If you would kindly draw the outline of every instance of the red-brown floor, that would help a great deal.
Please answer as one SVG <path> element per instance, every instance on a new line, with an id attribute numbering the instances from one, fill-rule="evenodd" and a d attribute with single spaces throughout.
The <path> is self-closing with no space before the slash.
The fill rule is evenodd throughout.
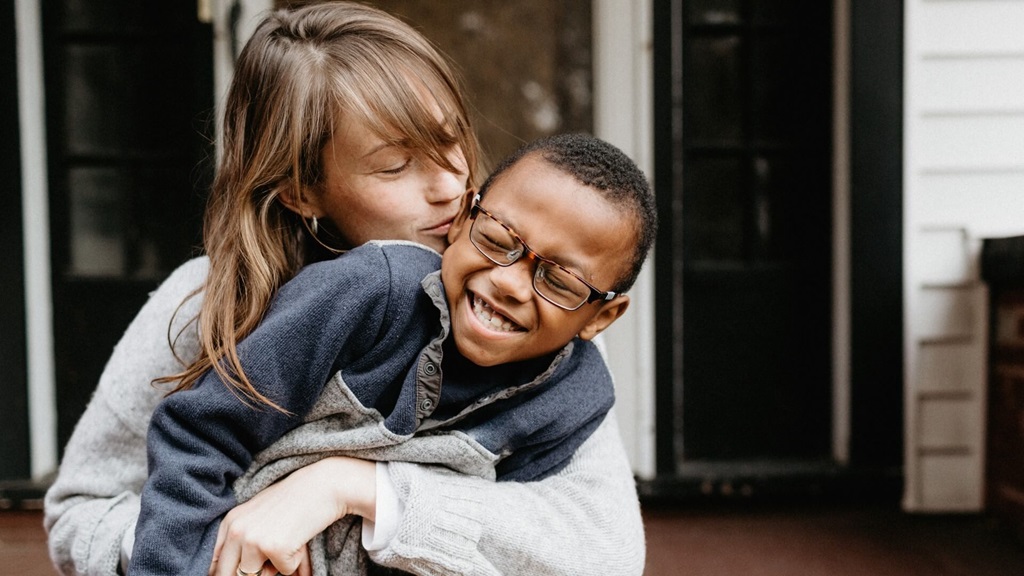
<path id="1" fill-rule="evenodd" d="M 45 534 L 42 525 L 42 513 L 37 511 L 1 511 L 0 516 L 0 573 L 13 575 L 40 576 L 51 576 L 56 573 L 49 560 L 46 547 Z"/>
<path id="2" fill-rule="evenodd" d="M 831 506 L 743 510 L 736 508 L 648 509 L 644 512 L 648 546 L 646 576 L 1024 576 L 1024 543 L 997 521 L 978 516 L 910 516 L 891 509 Z M 48 560 L 40 511 L 4 511 L 0 513 L 0 574 L 27 576 L 52 576 L 54 572 Z"/>
<path id="3" fill-rule="evenodd" d="M 840 506 L 804 507 L 747 509 L 735 507 L 721 509 L 645 510 L 648 550 L 646 576 L 953 576 L 1024 576 L 1024 540 L 1019 539 L 1002 523 L 977 515 L 941 516 L 907 515 L 893 508 Z"/>

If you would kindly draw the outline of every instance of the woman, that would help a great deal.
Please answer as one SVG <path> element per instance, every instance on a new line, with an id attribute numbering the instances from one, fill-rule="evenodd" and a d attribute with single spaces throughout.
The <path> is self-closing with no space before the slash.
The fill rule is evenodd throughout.
<path id="1" fill-rule="evenodd" d="M 478 181 L 478 147 L 451 67 L 423 37 L 393 17 L 362 5 L 338 2 L 275 12 L 263 21 L 241 54 L 225 107 L 220 164 L 207 209 L 203 240 L 207 256 L 185 263 L 152 295 L 116 348 L 87 409 L 68 444 L 58 478 L 46 496 L 46 521 L 52 558 L 62 574 L 115 575 L 130 555 L 139 492 L 146 476 L 146 427 L 155 404 L 169 389 L 189 387 L 205 370 L 217 369 L 242 397 L 258 400 L 235 356 L 235 344 L 258 324 L 276 290 L 304 265 L 371 239 L 406 239 L 444 250 L 446 234 L 464 192 Z M 374 562 L 416 574 L 639 574 L 643 568 L 643 534 L 634 484 L 612 415 L 579 451 L 564 472 L 537 483 L 490 483 L 439 468 L 402 463 L 377 464 L 342 458 L 328 459 L 297 472 L 236 509 L 221 523 L 216 574 L 235 574 L 241 556 L 254 550 L 271 559 L 262 576 L 308 570 L 304 543 L 336 519 L 351 513 L 380 522 L 382 530 L 368 530 L 364 542 Z"/>

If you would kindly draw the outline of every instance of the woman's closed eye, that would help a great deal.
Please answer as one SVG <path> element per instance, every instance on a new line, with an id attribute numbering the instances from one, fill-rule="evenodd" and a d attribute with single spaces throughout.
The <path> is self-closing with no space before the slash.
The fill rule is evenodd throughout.
<path id="1" fill-rule="evenodd" d="M 400 162 L 391 164 L 387 167 L 381 169 L 376 172 L 387 175 L 397 175 L 406 171 L 411 165 L 413 161 L 412 157 L 407 157 Z"/>

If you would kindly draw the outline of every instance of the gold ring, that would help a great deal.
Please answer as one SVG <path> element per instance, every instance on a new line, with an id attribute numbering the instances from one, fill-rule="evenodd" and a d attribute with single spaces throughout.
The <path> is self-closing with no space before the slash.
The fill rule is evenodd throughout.
<path id="1" fill-rule="evenodd" d="M 247 572 L 242 569 L 239 565 L 236 569 L 236 576 L 261 576 L 263 568 L 262 566 L 254 572 Z"/>

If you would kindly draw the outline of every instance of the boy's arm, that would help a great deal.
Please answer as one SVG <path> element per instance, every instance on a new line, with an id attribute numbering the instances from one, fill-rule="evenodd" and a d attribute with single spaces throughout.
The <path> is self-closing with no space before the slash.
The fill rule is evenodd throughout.
<path id="1" fill-rule="evenodd" d="M 367 343 L 362 334 L 376 335 L 389 298 L 386 262 L 371 257 L 369 262 L 356 261 L 342 271 L 326 267 L 309 267 L 283 288 L 261 324 L 237 346 L 246 374 L 259 390 L 288 413 L 244 402 L 212 372 L 208 372 L 194 388 L 171 395 L 154 412 L 148 437 L 150 475 L 142 492 L 142 504 L 130 574 L 205 574 L 210 564 L 219 519 L 236 504 L 232 484 L 250 465 L 253 456 L 297 424 L 319 396 L 328 377 L 336 368 L 339 350 L 358 355 Z M 368 268 L 384 276 L 383 281 L 369 281 Z"/>

